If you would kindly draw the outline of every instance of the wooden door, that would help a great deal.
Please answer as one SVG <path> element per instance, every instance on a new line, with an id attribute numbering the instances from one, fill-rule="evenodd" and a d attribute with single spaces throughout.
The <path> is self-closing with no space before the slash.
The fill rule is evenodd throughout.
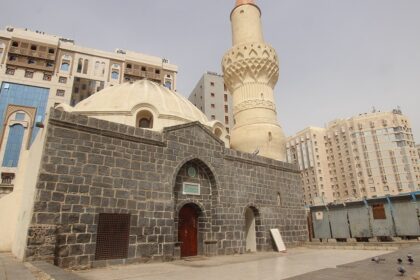
<path id="1" fill-rule="evenodd" d="M 181 257 L 196 256 L 197 254 L 197 248 L 198 242 L 197 238 L 198 230 L 198 217 L 196 209 L 191 205 L 186 205 L 180 210 L 179 215 L 178 238 L 181 243 Z"/>

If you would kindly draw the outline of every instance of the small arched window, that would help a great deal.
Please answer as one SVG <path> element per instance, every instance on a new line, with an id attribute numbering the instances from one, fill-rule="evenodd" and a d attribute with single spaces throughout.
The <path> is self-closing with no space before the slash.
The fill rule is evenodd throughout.
<path id="1" fill-rule="evenodd" d="M 280 192 L 278 192 L 277 195 L 277 206 L 282 206 L 282 201 Z"/>
<path id="2" fill-rule="evenodd" d="M 170 91 L 172 88 L 172 82 L 170 80 L 166 80 L 164 86 L 165 87 L 169 89 Z"/>
<path id="3" fill-rule="evenodd" d="M 81 57 L 78 61 L 77 70 L 78 73 L 81 73 L 82 72 L 83 64 L 83 60 Z"/>
<path id="4" fill-rule="evenodd" d="M 214 133 L 219 139 L 222 135 L 222 130 L 220 128 L 216 128 L 214 132 Z"/>
<path id="5" fill-rule="evenodd" d="M 2 54 L 3 53 L 5 48 L 5 44 L 4 43 L 0 43 L 0 58 Z"/>
<path id="6" fill-rule="evenodd" d="M 119 78 L 119 72 L 114 70 L 113 72 L 112 70 L 111 77 L 113 80 L 118 80 Z"/>
<path id="7" fill-rule="evenodd" d="M 88 60 L 86 59 L 84 60 L 83 69 L 83 74 L 87 74 L 88 68 Z"/>
<path id="8" fill-rule="evenodd" d="M 145 110 L 144 111 L 140 111 L 137 115 L 137 127 L 149 129 L 152 129 L 153 127 L 153 116 L 150 111 Z"/>
<path id="9" fill-rule="evenodd" d="M 61 71 L 67 71 L 65 72 L 69 71 L 69 66 L 70 66 L 69 62 L 65 61 L 63 61 L 60 68 Z"/>

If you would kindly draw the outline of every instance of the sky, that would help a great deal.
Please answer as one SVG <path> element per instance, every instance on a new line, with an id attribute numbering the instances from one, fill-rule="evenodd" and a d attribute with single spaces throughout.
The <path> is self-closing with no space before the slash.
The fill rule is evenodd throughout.
<path id="1" fill-rule="evenodd" d="M 398 106 L 411 121 L 416 142 L 420 142 L 420 0 L 256 0 L 261 9 L 265 40 L 276 49 L 280 58 L 280 78 L 275 90 L 279 120 L 287 135 L 291 135 L 309 126 L 323 126 L 334 119 L 345 118 L 372 111 L 373 107 L 381 111 L 390 111 Z M 231 46 L 230 12 L 235 4 L 235 0 L 215 0 L 211 1 L 197 0 L 74 0 L 70 1 L 54 0 L 1 0 L 2 14 L 0 18 L 0 27 L 11 26 L 27 28 L 74 39 L 78 45 L 110 51 L 120 48 L 167 58 L 179 67 L 177 90 L 187 97 L 204 72 L 209 71 L 221 73 L 221 58 Z"/>

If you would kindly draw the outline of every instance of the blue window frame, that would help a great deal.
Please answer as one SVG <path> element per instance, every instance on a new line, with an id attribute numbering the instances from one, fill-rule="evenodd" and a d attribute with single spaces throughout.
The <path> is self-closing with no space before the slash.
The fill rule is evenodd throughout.
<path id="1" fill-rule="evenodd" d="M 25 128 L 21 125 L 20 124 L 16 124 L 12 126 L 11 126 L 9 130 L 9 133 L 6 146 L 5 153 L 3 160 L 3 167 L 17 167 L 18 165 L 19 158 L 22 145 Z"/>
<path id="2" fill-rule="evenodd" d="M 18 121 L 23 121 L 25 118 L 25 113 L 16 113 L 15 116 L 15 120 Z"/>
<path id="3" fill-rule="evenodd" d="M 61 65 L 60 70 L 63 71 L 69 71 L 69 63 L 65 62 L 64 61 Z"/>
<path id="4" fill-rule="evenodd" d="M 171 90 L 172 89 L 172 85 L 171 81 L 166 81 L 164 85 L 165 87 Z"/>
<path id="5" fill-rule="evenodd" d="M 11 104 L 36 108 L 36 114 L 35 118 L 43 120 L 45 116 L 49 93 L 49 89 L 45 88 L 35 87 L 26 85 L 9 83 L 3 82 L 0 91 L 0 131 L 3 129 L 4 119 L 7 106 Z M 32 135 L 30 135 L 30 144 L 32 143 L 36 136 L 40 128 L 35 126 L 34 126 L 32 130 Z"/>
<path id="6" fill-rule="evenodd" d="M 112 71 L 111 76 L 112 79 L 117 80 L 119 79 L 119 73 L 116 71 Z"/>

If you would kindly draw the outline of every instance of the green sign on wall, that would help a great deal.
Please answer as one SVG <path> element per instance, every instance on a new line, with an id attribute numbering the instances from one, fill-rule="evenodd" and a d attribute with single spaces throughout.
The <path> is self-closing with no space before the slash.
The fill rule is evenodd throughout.
<path id="1" fill-rule="evenodd" d="M 185 182 L 183 184 L 183 194 L 186 195 L 200 195 L 200 184 L 193 183 L 189 183 Z"/>

